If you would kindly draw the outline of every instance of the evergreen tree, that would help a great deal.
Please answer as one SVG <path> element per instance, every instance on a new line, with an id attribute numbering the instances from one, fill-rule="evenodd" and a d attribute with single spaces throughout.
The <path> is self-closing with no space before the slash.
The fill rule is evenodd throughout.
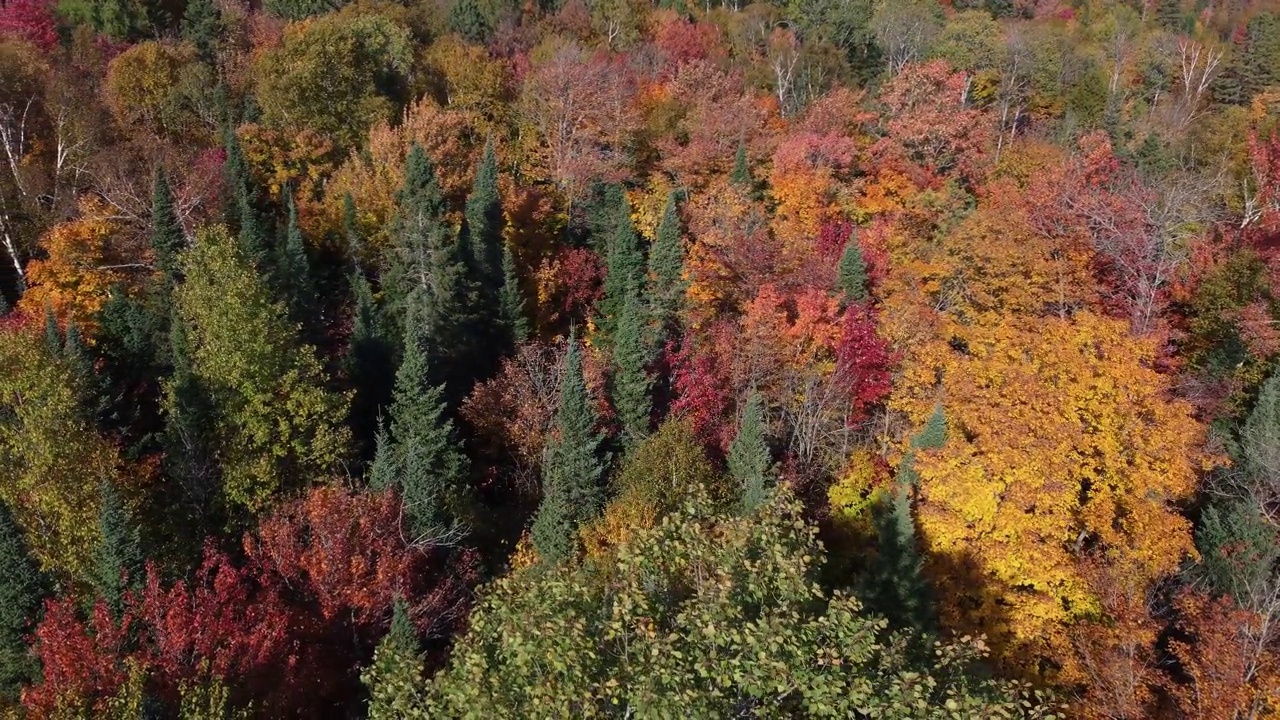
<path id="1" fill-rule="evenodd" d="M 49 592 L 47 580 L 40 572 L 30 553 L 21 531 L 11 514 L 7 505 L 0 503 L 0 696 L 11 703 L 16 701 L 22 686 L 34 680 L 38 675 L 39 667 L 25 639 L 36 624 L 42 600 Z"/>
<path id="2" fill-rule="evenodd" d="M 652 401 L 651 394 L 653 379 L 647 368 L 652 359 L 648 341 L 647 315 L 638 295 L 632 294 L 624 305 L 614 340 L 614 370 L 611 385 L 613 402 L 622 425 L 624 442 L 628 448 L 633 448 L 649 434 L 652 411 Z"/>
<path id="3" fill-rule="evenodd" d="M 603 296 L 598 307 L 598 325 L 605 340 L 611 340 L 614 334 L 624 306 L 630 296 L 640 292 L 645 272 L 645 260 L 631 216 L 629 204 L 624 196 L 617 209 L 618 215 L 606 257 L 606 276 L 604 281 Z"/>
<path id="4" fill-rule="evenodd" d="M 162 425 L 159 406 L 161 380 L 170 374 L 169 327 L 171 296 L 167 282 L 153 282 L 139 297 L 130 297 L 120 288 L 113 288 L 99 315 L 94 351 L 100 362 L 98 389 L 102 397 L 103 418 L 108 428 L 123 437 L 127 457 L 136 458 L 158 451 Z"/>
<path id="5" fill-rule="evenodd" d="M 78 327 L 72 322 L 68 327 L 64 346 L 61 355 L 71 372 L 75 390 L 79 395 L 81 406 L 86 416 L 95 420 L 103 419 L 109 408 L 109 403 L 105 397 L 105 389 L 94 369 L 94 359 L 83 341 Z"/>
<path id="6" fill-rule="evenodd" d="M 526 309 L 522 291 L 516 271 L 514 258 L 509 248 L 504 246 L 502 260 L 503 282 L 500 299 L 502 323 L 507 333 L 509 346 L 513 347 L 529 338 L 531 331 L 526 314 Z"/>
<path id="7" fill-rule="evenodd" d="M 178 255 L 186 244 L 184 232 L 176 214 L 175 204 L 169 184 L 163 169 L 157 168 L 153 186 L 152 222 L 151 245 L 156 261 L 156 265 L 168 283 L 175 283 L 179 280 Z"/>
<path id="8" fill-rule="evenodd" d="M 745 143 L 740 142 L 736 152 L 734 166 L 731 172 L 730 178 L 730 182 L 735 185 L 747 189 L 751 189 L 754 185 L 754 179 L 751 173 L 749 161 Z"/>
<path id="9" fill-rule="evenodd" d="M 571 335 L 565 357 L 555 431 L 549 438 L 544 453 L 542 498 L 531 531 L 531 538 L 542 560 L 551 565 L 559 564 L 575 553 L 579 525 L 597 516 L 603 502 L 602 483 L 605 467 L 601 457 L 602 438 L 596 433 L 597 416 L 586 386 L 577 336 Z"/>
<path id="10" fill-rule="evenodd" d="M 45 311 L 45 346 L 48 356 L 52 358 L 61 358 L 63 347 L 63 338 L 58 323 L 51 306 L 46 304 Z"/>
<path id="11" fill-rule="evenodd" d="M 464 226 L 465 249 L 472 276 L 479 284 L 483 295 L 488 298 L 495 297 L 502 283 L 503 217 L 497 183 L 497 165 L 493 144 L 491 140 L 486 145 L 481 161 L 477 169 L 471 192 L 466 203 Z"/>
<path id="12" fill-rule="evenodd" d="M 846 244 L 839 261 L 837 283 L 843 302 L 847 304 L 861 301 L 867 298 L 867 269 L 863 256 L 860 244 L 856 238 L 850 237 Z"/>
<path id="13" fill-rule="evenodd" d="M 456 404 L 469 390 L 477 368 L 472 364 L 476 344 L 484 341 L 474 333 L 473 303 L 456 236 L 443 222 L 444 202 L 430 162 L 423 151 L 415 144 L 408 155 L 405 183 L 399 193 L 393 240 L 384 287 L 389 297 L 391 316 L 399 326 L 399 337 L 405 337 L 407 318 L 412 310 L 418 313 L 419 335 L 425 347 L 427 364 L 433 375 L 433 384 L 444 384 L 449 390 L 449 403 Z"/>
<path id="14" fill-rule="evenodd" d="M 1201 562 L 1197 567 L 1198 573 L 1207 580 L 1215 592 L 1232 597 L 1246 608 L 1259 588 L 1268 588 L 1280 560 L 1280 537 L 1276 529 L 1261 513 L 1256 504 L 1242 500 L 1213 500 L 1205 509 L 1196 532 L 1196 545 L 1201 554 Z"/>
<path id="15" fill-rule="evenodd" d="M 353 198 L 350 193 L 346 192 L 343 197 L 343 223 L 344 237 L 346 241 L 348 255 L 355 263 L 359 265 L 363 244 L 358 223 L 356 206 Z"/>
<path id="16" fill-rule="evenodd" d="M 676 328 L 687 285 L 684 275 L 684 250 L 682 245 L 680 224 L 677 208 L 676 192 L 672 192 L 668 198 L 649 257 L 649 293 L 658 330 L 665 337 L 669 336 Z"/>
<path id="17" fill-rule="evenodd" d="M 477 44 L 484 44 L 491 33 L 491 26 L 476 0 L 455 0 L 451 8 L 449 16 L 449 30 L 457 34 L 469 42 Z"/>
<path id="18" fill-rule="evenodd" d="M 372 664 L 363 672 L 361 679 L 370 692 L 368 712 L 368 720 L 417 720 L 426 718 L 421 691 L 425 669 L 416 634 L 408 616 L 408 609 L 403 599 L 397 598 L 393 606 L 393 614 L 390 628 L 375 650 Z"/>
<path id="19" fill-rule="evenodd" d="M 390 432 L 379 432 L 377 449 L 370 475 L 372 484 L 377 490 L 395 486 L 403 500 L 408 528 L 415 542 L 437 539 L 459 531 L 466 532 L 462 519 L 466 507 L 469 464 L 455 436 L 452 420 L 447 419 L 443 388 L 431 383 L 424 343 L 415 316 L 411 316 L 405 339 L 405 357 L 396 375 L 393 401 L 390 408 Z"/>
<path id="20" fill-rule="evenodd" d="M 228 224 L 236 227 L 242 252 L 253 262 L 260 263 L 266 256 L 267 245 L 264 224 L 256 208 L 256 192 L 233 123 L 229 122 L 224 131 L 225 169 L 225 181 L 228 195 L 225 213 Z"/>
<path id="21" fill-rule="evenodd" d="M 211 66 L 215 63 L 218 40 L 220 35 L 221 15 L 216 3 L 211 0 L 189 0 L 184 11 L 181 29 L 183 39 L 191 43 L 197 49 L 197 56 L 201 62 Z"/>
<path id="22" fill-rule="evenodd" d="M 309 320 L 315 297 L 315 291 L 304 241 L 298 222 L 296 204 L 292 193 L 285 191 L 287 220 L 285 243 L 281 246 L 276 264 L 278 283 L 282 290 L 295 320 L 301 323 Z"/>
<path id="23" fill-rule="evenodd" d="M 144 559 L 137 527 L 133 524 L 117 491 L 110 483 L 103 482 L 100 487 L 100 500 L 99 523 L 101 536 L 95 557 L 95 584 L 101 597 L 118 619 L 123 611 L 125 593 L 130 585 L 136 585 L 142 580 Z"/>
<path id="24" fill-rule="evenodd" d="M 355 304 L 351 333 L 344 362 L 345 374 L 354 391 L 350 425 L 354 430 L 358 453 L 365 460 L 371 459 L 374 443 L 370 433 L 377 427 L 378 412 L 390 402 L 395 368 L 394 359 L 394 344 L 387 335 L 385 325 L 373 297 L 372 288 L 362 272 L 357 269 L 352 275 L 351 283 Z"/>
<path id="25" fill-rule="evenodd" d="M 945 444 L 947 436 L 947 421 L 942 407 L 939 403 L 934 409 L 925 425 L 912 441 L 912 447 L 922 449 L 939 449 Z"/>
<path id="26" fill-rule="evenodd" d="M 197 528 L 210 526 L 216 510 L 218 494 L 216 467 L 213 463 L 208 431 L 213 423 L 211 403 L 193 371 L 185 322 L 175 312 L 170 322 L 170 352 L 172 359 L 172 374 L 165 388 L 164 412 L 165 420 L 163 435 L 165 474 L 181 488 L 182 502 L 188 507 L 187 514 Z"/>
<path id="27" fill-rule="evenodd" d="M 745 513 L 752 513 L 768 499 L 769 487 L 772 483 L 773 468 L 769 449 L 766 440 L 763 400 L 759 393 L 753 391 L 747 402 L 735 437 L 730 446 L 727 462 L 730 475 L 740 488 L 741 492 L 740 508 Z"/>
<path id="28" fill-rule="evenodd" d="M 903 460 L 896 488 L 890 501 L 876 510 L 876 523 L 879 537 L 877 558 L 867 579 L 863 595 L 870 608 L 886 616 L 899 627 L 905 627 L 920 631 L 930 631 L 933 627 L 931 592 L 923 573 L 923 558 L 916 544 L 915 526 L 911 510 L 911 490 L 914 484 L 914 455 L 909 453 Z"/>
<path id="29" fill-rule="evenodd" d="M 605 184 L 597 181 L 592 184 L 585 199 L 583 218 L 591 248 L 603 257 L 606 256 L 615 233 L 620 215 L 618 209 L 624 201 L 625 197 L 622 186 L 615 184 Z"/>

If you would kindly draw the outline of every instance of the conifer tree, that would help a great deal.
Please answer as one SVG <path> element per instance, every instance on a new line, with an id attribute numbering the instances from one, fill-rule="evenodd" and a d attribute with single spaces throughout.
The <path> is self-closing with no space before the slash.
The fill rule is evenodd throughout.
<path id="1" fill-rule="evenodd" d="M 151 246 L 159 269 L 168 283 L 172 284 L 178 282 L 178 256 L 186 243 L 182 227 L 177 217 L 174 200 L 168 181 L 163 169 L 157 168 L 153 185 Z"/>
<path id="2" fill-rule="evenodd" d="M 344 238 L 347 244 L 347 254 L 358 265 L 363 245 L 359 228 L 356 205 L 350 192 L 345 192 L 343 198 L 343 224 Z"/>
<path id="3" fill-rule="evenodd" d="M 27 635 L 34 629 L 42 600 L 49 592 L 48 583 L 31 556 L 26 542 L 7 505 L 0 503 L 0 697 L 10 702 L 16 701 L 22 686 L 36 678 L 39 668 L 27 642 Z"/>
<path id="4" fill-rule="evenodd" d="M 51 306 L 46 304 L 45 311 L 45 346 L 48 356 L 52 358 L 59 358 L 62 356 L 63 344 L 63 338 L 58 323 Z"/>
<path id="5" fill-rule="evenodd" d="M 352 330 L 343 364 L 346 376 L 354 390 L 350 424 L 356 435 L 357 450 L 363 459 L 370 460 L 374 446 L 371 434 L 376 427 L 379 410 L 390 402 L 395 368 L 394 359 L 394 344 L 387 335 L 384 321 L 374 300 L 372 288 L 362 272 L 358 269 L 352 273 L 351 283 L 355 304 Z"/>
<path id="6" fill-rule="evenodd" d="M 745 143 L 740 142 L 736 152 L 734 166 L 731 172 L 730 178 L 730 182 L 736 186 L 748 189 L 752 188 L 754 184 L 754 180 L 751 174 L 749 161 Z"/>
<path id="7" fill-rule="evenodd" d="M 500 298 L 502 322 L 507 334 L 509 346 L 513 347 L 529 338 L 531 331 L 527 317 L 525 304 L 515 265 L 514 257 L 509 248 L 504 246 L 502 258 L 502 272 L 504 278 Z"/>
<path id="8" fill-rule="evenodd" d="M 490 24 L 476 0 L 455 0 L 451 8 L 449 16 L 449 30 L 457 34 L 469 42 L 477 44 L 482 44 L 486 42 L 491 32 Z"/>
<path id="9" fill-rule="evenodd" d="M 647 314 L 638 295 L 633 293 L 627 299 L 620 318 L 614 339 L 614 370 L 611 384 L 612 398 L 622 425 L 624 443 L 629 448 L 633 448 L 649 434 L 652 409 L 651 393 L 653 380 L 647 368 L 652 359 L 648 341 Z"/>
<path id="10" fill-rule="evenodd" d="M 427 717 L 421 692 L 425 668 L 415 631 L 409 619 L 407 604 L 398 597 L 393 606 L 393 614 L 390 628 L 375 650 L 372 664 L 362 674 L 361 679 L 370 692 L 368 712 L 368 720 L 423 720 Z"/>
<path id="11" fill-rule="evenodd" d="M 923 558 L 916 544 L 916 533 L 911 508 L 911 491 L 914 484 L 914 455 L 910 453 L 903 460 L 892 498 L 877 510 L 876 521 L 879 537 L 877 558 L 868 577 L 867 586 L 863 594 L 869 607 L 887 617 L 899 627 L 907 627 L 920 631 L 928 631 L 934 628 L 930 589 L 923 572 Z"/>
<path id="12" fill-rule="evenodd" d="M 571 335 L 565 357 L 555 431 L 549 438 L 544 453 L 542 498 L 531 531 L 531 539 L 542 560 L 551 565 L 558 564 L 575 554 L 579 525 L 597 516 L 603 502 L 602 481 L 605 467 L 601 457 L 602 438 L 596 432 L 596 414 L 586 386 L 579 345 L 575 335 Z"/>
<path id="13" fill-rule="evenodd" d="M 408 529 L 415 542 L 434 540 L 458 532 L 466 532 L 462 517 L 466 508 L 469 463 L 455 435 L 452 420 L 447 418 L 443 387 L 432 384 L 421 329 L 416 323 L 417 317 L 412 315 L 405 339 L 405 357 L 396 375 L 393 401 L 391 405 L 389 433 L 381 431 L 370 477 L 371 485 L 376 489 L 397 488 L 403 501 Z"/>
<path id="14" fill-rule="evenodd" d="M 228 195 L 225 213 L 228 223 L 236 227 L 242 252 L 254 263 L 260 263 L 266 256 L 267 246 L 264 223 L 255 206 L 255 191 L 248 167 L 233 124 L 229 122 L 224 132 L 225 166 L 225 179 Z"/>
<path id="15" fill-rule="evenodd" d="M 217 5 L 211 0 L 190 0 L 187 4 L 183 15 L 181 29 L 182 37 L 196 48 L 197 56 L 201 62 L 212 66 L 215 61 L 217 44 L 219 38 L 221 17 Z"/>
<path id="16" fill-rule="evenodd" d="M 649 257 L 649 293 L 658 330 L 665 337 L 671 334 L 677 326 L 679 313 L 688 284 L 684 277 L 684 250 L 682 245 L 680 224 L 677 208 L 676 192 L 672 192 L 668 198 Z"/>
<path id="17" fill-rule="evenodd" d="M 639 238 L 631 218 L 629 202 L 623 197 L 617 209 L 618 215 L 606 257 L 606 275 L 603 288 L 603 295 L 598 308 L 598 324 L 604 337 L 607 341 L 613 337 L 623 308 L 629 297 L 641 291 L 645 268 L 645 259 L 639 244 Z"/>
<path id="18" fill-rule="evenodd" d="M 101 537 L 95 557 L 95 584 L 101 597 L 117 618 L 122 614 L 127 587 L 141 582 L 144 559 L 137 527 L 133 524 L 118 492 L 110 483 L 105 482 L 100 485 L 100 500 L 99 523 Z"/>
<path id="19" fill-rule="evenodd" d="M 867 296 L 867 269 L 860 244 L 856 238 L 850 237 L 846 244 L 839 261 L 837 283 L 842 301 L 846 304 L 863 301 Z"/>
<path id="20" fill-rule="evenodd" d="M 497 183 L 497 164 L 493 143 L 489 140 L 477 169 L 471 192 L 466 201 L 464 241 L 466 245 L 465 250 L 472 276 L 479 284 L 484 295 L 489 298 L 495 297 L 503 279 L 501 266 L 503 243 L 502 239 L 503 219 Z"/>
<path id="21" fill-rule="evenodd" d="M 925 425 L 913 440 L 912 446 L 921 449 L 939 449 L 945 444 L 947 436 L 947 421 L 942 407 L 939 403 L 934 409 Z"/>
<path id="22" fill-rule="evenodd" d="M 730 475 L 741 489 L 740 507 L 743 513 L 752 513 L 767 500 L 772 481 L 773 467 L 766 439 L 763 400 L 759 393 L 753 391 L 748 399 L 735 437 L 730 446 L 727 462 Z"/>
<path id="23" fill-rule="evenodd" d="M 298 222 L 296 203 L 291 192 L 285 192 L 287 221 L 285 241 L 280 249 L 276 265 L 279 284 L 297 323 L 310 319 L 315 291 L 304 241 Z"/>
<path id="24" fill-rule="evenodd" d="M 209 517 L 214 512 L 218 490 L 207 428 L 212 426 L 212 410 L 207 396 L 193 371 L 185 321 L 175 311 L 170 321 L 170 352 L 172 360 L 172 373 L 165 387 L 164 411 L 165 421 L 163 436 L 165 474 L 181 488 L 183 499 L 197 527 L 210 525 Z"/>

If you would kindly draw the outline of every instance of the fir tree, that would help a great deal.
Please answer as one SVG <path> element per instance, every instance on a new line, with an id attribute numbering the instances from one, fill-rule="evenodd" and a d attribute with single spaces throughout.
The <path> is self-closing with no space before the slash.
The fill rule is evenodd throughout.
<path id="1" fill-rule="evenodd" d="M 299 226 L 296 205 L 292 193 L 285 191 L 287 221 L 285 243 L 281 246 L 276 264 L 279 285 L 296 322 L 304 322 L 310 319 L 315 292 L 304 240 Z"/>
<path id="2" fill-rule="evenodd" d="M 516 271 L 514 257 L 509 248 L 504 246 L 502 260 L 503 283 L 500 296 L 502 322 L 507 334 L 509 346 L 513 347 L 529 338 L 531 332 L 526 314 L 526 309 L 522 291 Z"/>
<path id="3" fill-rule="evenodd" d="M 185 323 L 175 311 L 170 321 L 170 353 L 172 360 L 172 374 L 165 386 L 163 443 L 165 474 L 178 485 L 189 516 L 195 521 L 182 524 L 198 535 L 201 528 L 211 527 L 218 510 L 219 487 L 208 430 L 214 422 L 210 399 L 193 371 Z"/>
<path id="4" fill-rule="evenodd" d="M 907 627 L 920 631 L 933 630 L 933 618 L 930 589 L 923 573 L 923 559 L 916 544 L 915 526 L 911 510 L 911 489 L 914 484 L 914 455 L 909 453 L 903 460 L 896 488 L 890 501 L 878 509 L 876 519 L 879 538 L 877 558 L 867 579 L 863 595 L 870 608 L 886 616 L 899 627 Z"/>
<path id="5" fill-rule="evenodd" d="M 578 527 L 597 515 L 603 502 L 602 481 L 605 467 L 601 457 L 602 439 L 596 432 L 597 417 L 585 383 L 579 344 L 575 336 L 571 335 L 565 357 L 555 431 L 549 438 L 544 453 L 542 498 L 531 531 L 531 538 L 542 560 L 551 565 L 559 564 L 575 553 Z"/>
<path id="6" fill-rule="evenodd" d="M 684 252 L 682 244 L 680 223 L 677 208 L 676 192 L 672 192 L 668 198 L 649 257 L 649 292 L 657 327 L 664 337 L 669 336 L 676 328 L 687 285 L 684 275 Z"/>
<path id="7" fill-rule="evenodd" d="M 651 354 L 647 340 L 646 313 L 638 295 L 632 294 L 624 305 L 614 339 L 614 370 L 611 384 L 612 398 L 622 425 L 624 442 L 628 448 L 633 448 L 649 434 L 652 409 L 651 394 L 653 379 L 648 370 Z"/>
<path id="8" fill-rule="evenodd" d="M 850 237 L 846 244 L 839 261 L 837 284 L 844 303 L 848 304 L 863 301 L 867 296 L 867 269 L 863 256 L 860 244 L 856 238 Z"/>
<path id="9" fill-rule="evenodd" d="M 142 578 L 144 560 L 137 527 L 133 524 L 117 491 L 110 483 L 103 482 L 100 488 L 100 499 L 99 524 L 101 537 L 95 556 L 95 584 L 101 597 L 117 618 L 121 616 L 124 606 L 125 593 L 129 586 L 138 584 Z"/>
<path id="10" fill-rule="evenodd" d="M 467 529 L 461 524 L 468 493 L 467 487 L 468 461 L 455 436 L 452 421 L 447 418 L 443 387 L 431 384 L 424 344 L 415 316 L 410 318 L 410 326 L 406 332 L 404 360 L 396 374 L 389 432 L 380 432 L 371 474 L 371 484 L 377 489 L 395 486 L 403 500 L 408 528 L 415 542 L 437 539 Z"/>
<path id="11" fill-rule="evenodd" d="M 62 356 L 63 344 L 63 338 L 55 315 L 50 304 L 45 306 L 45 346 L 48 356 L 52 358 L 59 358 Z"/>
<path id="12" fill-rule="evenodd" d="M 613 336 L 623 308 L 629 296 L 640 292 L 645 269 L 645 261 L 636 230 L 631 219 L 629 204 L 624 197 L 618 207 L 618 214 L 612 238 L 606 256 L 606 276 L 604 282 L 603 295 L 598 308 L 598 322 L 603 338 L 610 340 Z"/>
<path id="13" fill-rule="evenodd" d="M 355 304 L 352 328 L 344 361 L 345 374 L 354 391 L 350 425 L 354 431 L 358 452 L 363 459 L 370 460 L 374 446 L 371 431 L 377 427 L 378 412 L 390 402 L 394 372 L 394 344 L 387 335 L 385 325 L 373 297 L 372 288 L 362 272 L 357 269 L 352 275 L 351 283 Z"/>
<path id="14" fill-rule="evenodd" d="M 494 148 L 491 140 L 487 145 L 476 173 L 471 192 L 466 203 L 464 240 L 472 277 L 478 282 L 485 296 L 491 298 L 495 296 L 503 281 L 501 265 L 503 244 L 502 238 L 503 218 L 497 184 L 497 166 Z"/>
<path id="15" fill-rule="evenodd" d="M 267 245 L 265 225 L 256 208 L 255 189 L 233 124 L 228 123 L 224 132 L 224 149 L 226 154 L 225 171 L 225 180 L 228 193 L 228 202 L 225 213 L 228 224 L 236 227 L 241 248 L 248 259 L 259 264 L 266 256 Z"/>
<path id="16" fill-rule="evenodd" d="M 221 18 L 219 9 L 213 0 L 189 0 L 183 15 L 181 29 L 182 37 L 196 47 L 198 60 L 208 65 L 213 65 L 216 59 L 216 51 L 220 33 Z"/>
<path id="17" fill-rule="evenodd" d="M 763 400 L 758 392 L 752 392 L 748 399 L 735 437 L 730 446 L 727 462 L 730 475 L 741 489 L 740 508 L 745 513 L 752 513 L 767 500 L 773 473 L 771 458 L 765 435 L 764 410 Z"/>
<path id="18" fill-rule="evenodd" d="M 421 693 L 425 668 L 416 633 L 408 616 L 408 609 L 403 599 L 397 598 L 393 606 L 393 614 L 389 630 L 375 650 L 372 664 L 362 673 L 361 679 L 369 691 L 368 720 L 414 720 L 427 718 Z"/>
<path id="19" fill-rule="evenodd" d="M 455 0 L 451 8 L 449 16 L 449 30 L 457 34 L 469 42 L 477 44 L 482 44 L 486 42 L 491 32 L 490 24 L 476 0 Z"/>
<path id="20" fill-rule="evenodd" d="M 912 441 L 912 447 L 927 450 L 941 448 L 945 444 L 948 430 L 946 418 L 942 407 L 939 403 L 934 409 L 925 425 Z"/>
<path id="21" fill-rule="evenodd" d="M 751 189 L 754 185 L 754 179 L 752 176 L 746 147 L 745 143 L 740 142 L 736 152 L 734 166 L 731 172 L 730 178 L 730 182 L 739 187 L 746 189 Z"/>
<path id="22" fill-rule="evenodd" d="M 153 190 L 151 246 L 155 257 L 157 266 L 168 283 L 175 283 L 180 279 L 178 263 L 178 256 L 186 243 L 182 227 L 177 217 L 174 200 L 164 170 L 157 168 L 155 175 Z"/>
<path id="23" fill-rule="evenodd" d="M 0 696 L 11 702 L 16 701 L 21 687 L 35 679 L 39 671 L 38 665 L 28 646 L 27 635 L 33 630 L 38 617 L 42 600 L 49 592 L 48 583 L 31 556 L 21 530 L 13 518 L 7 505 L 0 503 Z"/>

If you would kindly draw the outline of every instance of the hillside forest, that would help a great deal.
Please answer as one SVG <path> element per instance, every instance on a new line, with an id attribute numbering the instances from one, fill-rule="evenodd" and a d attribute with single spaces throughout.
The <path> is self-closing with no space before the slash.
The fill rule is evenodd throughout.
<path id="1" fill-rule="evenodd" d="M 1257 720 L 1280 717 L 1280 3 L 1261 0 L 87 0 L 0 1 L 0 716 L 16 718 L 1025 718 Z"/>

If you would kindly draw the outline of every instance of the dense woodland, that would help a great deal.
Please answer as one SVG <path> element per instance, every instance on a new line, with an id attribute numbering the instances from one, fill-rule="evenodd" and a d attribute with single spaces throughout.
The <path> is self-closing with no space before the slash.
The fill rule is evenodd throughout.
<path id="1" fill-rule="evenodd" d="M 708 718 L 1280 718 L 1280 4 L 1242 0 L 789 0 L 769 4 L 703 0 L 2 0 L 0 29 L 0 712 L 19 718 Z"/>

